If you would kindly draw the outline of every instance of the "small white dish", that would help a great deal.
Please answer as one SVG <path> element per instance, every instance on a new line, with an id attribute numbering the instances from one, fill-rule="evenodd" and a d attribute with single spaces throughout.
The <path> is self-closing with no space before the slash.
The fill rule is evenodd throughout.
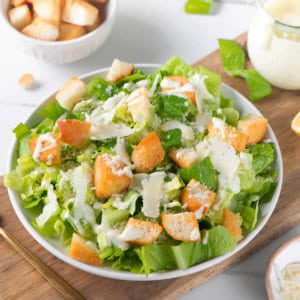
<path id="1" fill-rule="evenodd" d="M 280 293 L 280 285 L 279 281 L 278 276 L 287 265 L 291 263 L 296 263 L 300 264 L 300 235 L 292 238 L 283 243 L 271 256 L 268 263 L 266 271 L 265 282 L 266 289 L 269 299 L 270 300 L 281 300 L 283 299 Z M 299 299 L 298 297 L 294 299 Z"/>
<path id="2" fill-rule="evenodd" d="M 5 36 L 16 48 L 32 57 L 41 61 L 56 64 L 70 63 L 87 57 L 101 47 L 107 39 L 111 32 L 116 18 L 117 4 L 117 0 L 109 0 L 106 9 L 106 17 L 104 22 L 96 29 L 78 38 L 66 41 L 45 41 L 34 39 L 23 34 L 14 28 L 9 22 L 7 13 L 10 4 L 10 0 L 2 0 L 0 3 L 0 22 L 1 30 L 5 31 Z"/>

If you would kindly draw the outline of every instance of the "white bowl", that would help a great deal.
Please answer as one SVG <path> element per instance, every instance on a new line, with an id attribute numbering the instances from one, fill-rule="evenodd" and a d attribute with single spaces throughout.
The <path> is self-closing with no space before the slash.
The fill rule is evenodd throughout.
<path id="1" fill-rule="evenodd" d="M 278 275 L 277 273 L 282 271 L 285 267 L 287 265 L 291 263 L 296 263 L 300 264 L 300 236 L 295 236 L 282 244 L 271 256 L 268 263 L 266 271 L 265 282 L 266 289 L 268 296 L 270 300 L 281 300 L 279 281 L 277 277 Z"/>
<path id="2" fill-rule="evenodd" d="M 272 200 L 268 203 L 261 206 L 261 210 L 262 216 L 259 223 L 255 229 L 250 233 L 239 243 L 234 250 L 221 256 L 199 264 L 184 270 L 177 270 L 162 272 L 152 273 L 147 277 L 142 274 L 135 274 L 124 271 L 117 271 L 105 266 L 97 267 L 85 264 L 71 258 L 66 251 L 60 244 L 58 240 L 46 238 L 38 233 L 32 226 L 30 222 L 34 217 L 27 210 L 23 208 L 18 194 L 15 190 L 8 189 L 9 196 L 13 207 L 22 224 L 32 236 L 38 242 L 51 253 L 65 262 L 75 267 L 93 274 L 110 278 L 126 280 L 142 281 L 151 280 L 159 280 L 179 277 L 195 273 L 216 265 L 221 262 L 234 255 L 248 244 L 262 229 L 270 217 L 275 207 L 279 197 L 282 184 L 283 170 L 282 158 L 279 145 L 274 133 L 268 124 L 268 129 L 267 138 L 271 140 L 275 145 L 277 158 L 276 163 L 278 171 L 277 186 L 274 194 Z M 235 107 L 240 111 L 241 115 L 250 114 L 261 115 L 254 105 L 238 92 L 223 83 L 221 88 L 223 97 L 235 100 Z M 25 123 L 29 128 L 35 125 L 41 120 L 41 116 L 37 114 L 40 109 L 54 99 L 54 93 L 34 110 Z M 15 168 L 17 152 L 16 154 L 17 145 L 15 140 L 8 156 L 8 162 L 7 173 Z M 81 79 L 88 81 L 97 76 L 101 76 L 105 78 L 109 68 L 105 68 L 82 76 Z M 136 67 L 147 73 L 149 73 L 157 69 L 159 65 L 143 64 L 136 64 Z"/>
<path id="3" fill-rule="evenodd" d="M 58 64 L 68 63 L 80 60 L 88 56 L 97 50 L 104 43 L 111 32 L 116 18 L 117 4 L 117 0 L 109 0 L 107 6 L 106 19 L 98 28 L 76 39 L 65 41 L 44 41 L 31 38 L 23 34 L 17 30 L 10 24 L 7 13 L 9 8 L 10 0 L 2 0 L 0 3 L 0 25 L 3 30 L 5 30 L 5 38 L 9 39 L 11 43 L 13 43 L 17 49 L 39 60 L 51 63 Z"/>

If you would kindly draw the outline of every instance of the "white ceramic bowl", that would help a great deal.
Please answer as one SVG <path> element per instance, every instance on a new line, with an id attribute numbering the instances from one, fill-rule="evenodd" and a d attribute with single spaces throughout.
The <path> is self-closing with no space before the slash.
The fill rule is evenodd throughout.
<path id="1" fill-rule="evenodd" d="M 265 284 L 268 296 L 270 300 L 281 300 L 279 281 L 277 277 L 277 272 L 281 272 L 285 267 L 287 265 L 291 263 L 300 263 L 300 236 L 295 236 L 285 242 L 272 254 L 270 258 L 267 266 L 265 280 Z"/>
<path id="2" fill-rule="evenodd" d="M 73 40 L 65 41 L 44 41 L 31 38 L 23 34 L 17 30 L 10 24 L 7 14 L 9 6 L 10 0 L 0 0 L 0 27 L 4 30 L 5 36 L 10 42 L 14 44 L 16 48 L 37 59 L 43 61 L 56 64 L 70 63 L 85 58 L 97 50 L 105 42 L 111 31 L 115 22 L 117 6 L 117 0 L 109 0 L 107 6 L 106 19 L 98 28 L 91 32 Z"/>
<path id="3" fill-rule="evenodd" d="M 45 248 L 54 255 L 65 262 L 75 267 L 93 274 L 116 279 L 140 281 L 151 280 L 159 280 L 179 277 L 195 273 L 213 266 L 225 260 L 233 255 L 246 246 L 261 230 L 269 219 L 275 207 L 278 200 L 282 184 L 283 168 L 282 158 L 279 145 L 272 129 L 269 125 L 267 137 L 276 145 L 277 157 L 276 163 L 278 171 L 278 184 L 273 197 L 270 202 L 262 206 L 262 217 L 256 228 L 241 241 L 233 251 L 221 256 L 199 264 L 184 270 L 176 270 L 156 273 L 152 273 L 147 277 L 142 274 L 135 274 L 128 272 L 114 270 L 108 267 L 97 267 L 85 264 L 71 258 L 60 244 L 58 240 L 46 238 L 38 233 L 29 222 L 34 218 L 27 210 L 23 208 L 17 192 L 9 189 L 8 191 L 11 202 L 14 209 L 21 222 L 30 234 Z M 225 84 L 222 84 L 222 95 L 226 98 L 232 98 L 235 102 L 235 106 L 240 112 L 243 115 L 251 113 L 257 115 L 262 115 L 245 97 Z M 55 99 L 53 94 L 34 110 L 25 123 L 30 127 L 36 125 L 42 118 L 36 113 L 44 106 Z M 16 152 L 17 146 L 15 140 L 8 156 L 8 162 L 7 173 L 14 169 L 16 159 Z M 103 76 L 105 79 L 108 69 L 106 68 L 85 75 L 80 77 L 87 82 L 96 76 Z M 136 64 L 136 67 L 147 73 L 154 71 L 159 66 L 155 65 Z"/>

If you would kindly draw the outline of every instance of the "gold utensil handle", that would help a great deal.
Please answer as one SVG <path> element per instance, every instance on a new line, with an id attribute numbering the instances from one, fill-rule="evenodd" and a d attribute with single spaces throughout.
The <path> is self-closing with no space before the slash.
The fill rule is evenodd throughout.
<path id="1" fill-rule="evenodd" d="M 0 226 L 0 233 L 10 245 L 22 255 L 32 266 L 36 268 L 43 277 L 58 291 L 67 299 L 78 300 L 84 300 L 85 298 L 75 289 L 66 281 L 61 277 L 53 270 L 44 263 L 37 257 L 33 253 L 28 250 L 19 242 L 14 238 L 4 229 Z"/>

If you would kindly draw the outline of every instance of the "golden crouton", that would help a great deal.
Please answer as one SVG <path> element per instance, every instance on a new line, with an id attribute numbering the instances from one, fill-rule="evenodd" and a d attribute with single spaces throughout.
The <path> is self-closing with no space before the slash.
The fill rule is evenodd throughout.
<path id="1" fill-rule="evenodd" d="M 8 11 L 8 15 L 10 22 L 17 30 L 21 30 L 32 22 L 32 15 L 28 6 L 29 5 L 24 4 L 20 6 L 18 6 L 13 8 Z"/>
<path id="2" fill-rule="evenodd" d="M 19 86 L 20 86 L 25 89 L 29 89 L 33 87 L 34 83 L 34 78 L 32 74 L 30 73 L 26 73 L 22 75 L 18 80 L 18 82 Z"/>
<path id="3" fill-rule="evenodd" d="M 57 128 L 58 126 L 60 140 L 65 143 L 72 145 L 76 147 L 81 147 L 85 142 L 89 136 L 90 133 L 91 123 L 86 121 L 82 121 L 74 119 L 62 119 L 57 121 Z"/>
<path id="4" fill-rule="evenodd" d="M 183 189 L 181 197 L 181 201 L 183 205 L 186 205 L 188 210 L 194 212 L 197 218 L 198 219 L 203 218 L 215 200 L 216 194 L 205 186 L 197 181 L 193 179 L 191 179 L 187 186 Z"/>
<path id="5" fill-rule="evenodd" d="M 194 212 L 185 212 L 179 213 L 174 214 L 168 213 L 162 213 L 162 224 L 165 230 L 173 239 L 187 242 L 191 242 L 200 241 L 201 239 L 199 225 L 195 216 Z"/>
<path id="6" fill-rule="evenodd" d="M 13 6 L 15 7 L 20 6 L 27 3 L 29 1 L 25 0 L 12 0 L 10 1 Z"/>
<path id="7" fill-rule="evenodd" d="M 74 39 L 79 37 L 85 34 L 86 33 L 86 29 L 83 26 L 72 24 L 62 22 L 59 26 L 59 35 L 57 40 L 60 41 L 64 41 Z"/>
<path id="8" fill-rule="evenodd" d="M 182 76 L 166 76 L 163 78 L 173 83 L 169 85 L 171 86 L 162 87 L 162 90 L 165 91 L 169 90 L 173 90 L 177 93 L 177 89 L 186 85 L 189 84 L 189 80 L 186 78 Z M 185 94 L 192 102 L 194 104 L 196 103 L 196 99 L 195 92 L 191 90 L 183 90 L 183 94 Z"/>
<path id="9" fill-rule="evenodd" d="M 131 218 L 129 218 L 123 231 L 121 234 L 121 238 L 131 244 L 138 245 L 147 245 L 151 244 L 157 239 L 161 232 L 163 228 L 158 224 L 153 222 L 147 221 Z"/>
<path id="10" fill-rule="evenodd" d="M 62 20 L 65 22 L 69 23 L 83 26 L 92 25 L 96 23 L 98 16 L 99 12 L 97 8 L 91 4 L 83 0 L 65 0 L 65 4 L 62 15 Z"/>
<path id="11" fill-rule="evenodd" d="M 21 32 L 26 35 L 32 38 L 40 40 L 51 41 L 55 41 L 57 38 L 59 34 L 58 26 L 57 26 L 50 21 L 38 18 L 35 18 L 30 24 L 23 28 Z"/>
<path id="12" fill-rule="evenodd" d="M 163 161 L 165 156 L 165 152 L 163 148 L 159 138 L 156 131 L 151 131 L 146 137 L 142 139 L 139 143 L 134 149 L 132 155 L 132 160 L 134 164 L 134 167 L 137 173 L 144 173 L 151 172 L 158 165 Z"/>
<path id="13" fill-rule="evenodd" d="M 94 30 L 99 27 L 102 23 L 102 19 L 98 16 L 98 17 L 94 24 L 85 26 L 86 31 L 89 32 L 93 31 Z"/>
<path id="14" fill-rule="evenodd" d="M 234 147 L 236 151 L 242 152 L 244 151 L 247 144 L 248 137 L 243 133 L 239 130 L 238 130 L 234 127 L 229 125 L 225 122 L 222 120 L 218 118 L 213 118 L 208 127 L 208 133 L 209 137 L 216 137 L 221 140 L 229 144 L 233 147 Z"/>
<path id="15" fill-rule="evenodd" d="M 197 159 L 195 151 L 192 149 L 184 148 L 181 148 L 177 149 L 170 149 L 168 153 L 168 154 L 170 158 L 178 167 L 183 168 L 187 168 L 191 167 L 195 163 Z"/>
<path id="16" fill-rule="evenodd" d="M 131 114 L 134 121 L 137 122 L 142 122 L 149 119 L 150 117 L 149 103 L 150 103 L 147 89 L 144 87 L 139 87 L 131 93 L 128 97 L 126 101 L 127 102 L 128 110 Z"/>
<path id="17" fill-rule="evenodd" d="M 267 129 L 268 121 L 267 119 L 261 116 L 259 116 L 251 115 L 250 117 L 244 120 L 239 120 L 238 123 L 237 128 L 242 132 L 248 137 L 247 145 L 254 144 L 260 142 L 263 138 L 265 134 Z"/>
<path id="18" fill-rule="evenodd" d="M 94 167 L 94 178 L 95 192 L 98 197 L 103 198 L 107 198 L 115 194 L 119 194 L 123 192 L 130 186 L 131 182 L 131 171 L 129 166 L 118 157 L 110 154 L 102 154 L 104 155 L 99 155 L 96 159 Z"/>
<path id="19" fill-rule="evenodd" d="M 242 234 L 242 231 L 239 220 L 238 215 L 230 211 L 229 209 L 225 208 L 223 210 L 223 215 L 221 225 L 228 229 L 230 234 L 230 235 L 238 237 L 237 238 L 239 242 L 243 237 Z"/>
<path id="20" fill-rule="evenodd" d="M 46 20 L 50 21 L 57 26 L 58 26 L 60 21 L 61 15 L 62 0 L 32 0 L 33 9 L 35 16 L 43 19 Z"/>
<path id="21" fill-rule="evenodd" d="M 56 100 L 58 101 L 61 106 L 69 110 L 71 110 L 75 104 L 79 102 L 86 94 L 86 86 L 85 82 L 81 80 L 76 77 L 71 77 L 65 84 L 58 92 L 55 96 Z"/>
<path id="22" fill-rule="evenodd" d="M 57 165 L 60 163 L 61 157 L 61 142 L 58 136 L 54 134 L 43 134 L 39 136 L 34 138 L 32 138 L 29 142 L 29 148 L 34 158 L 49 165 Z"/>
<path id="23" fill-rule="evenodd" d="M 114 59 L 114 60 L 111 66 L 107 75 L 106 80 L 110 82 L 116 82 L 120 80 L 120 79 L 129 75 L 133 72 L 134 68 L 134 64 L 129 63 L 121 61 L 118 59 Z"/>
<path id="24" fill-rule="evenodd" d="M 73 233 L 70 247 L 69 251 L 69 255 L 73 258 L 87 264 L 99 266 L 100 265 L 102 265 L 103 261 L 104 260 L 100 259 L 98 255 L 96 250 L 91 247 L 84 238 L 75 233 Z"/>

